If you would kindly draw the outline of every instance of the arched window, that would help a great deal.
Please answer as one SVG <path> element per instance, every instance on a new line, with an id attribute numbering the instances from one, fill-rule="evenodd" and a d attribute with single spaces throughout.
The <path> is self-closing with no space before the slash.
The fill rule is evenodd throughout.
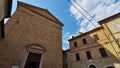
<path id="1" fill-rule="evenodd" d="M 89 65 L 89 68 L 96 68 L 96 66 L 94 65 Z"/>

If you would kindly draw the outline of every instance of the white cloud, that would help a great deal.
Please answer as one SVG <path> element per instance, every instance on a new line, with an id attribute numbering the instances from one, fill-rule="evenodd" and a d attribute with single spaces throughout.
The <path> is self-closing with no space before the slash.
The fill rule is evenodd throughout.
<path id="1" fill-rule="evenodd" d="M 15 11 L 17 7 L 17 1 L 20 1 L 18 0 L 13 0 L 12 7 L 12 13 L 11 13 L 12 15 Z"/>
<path id="2" fill-rule="evenodd" d="M 99 21 L 107 17 L 117 13 L 120 12 L 120 7 L 119 9 L 120 4 L 120 0 L 76 0 L 76 2 L 80 4 L 85 10 L 89 12 L 91 16 L 92 16 L 98 21 Z M 75 9 L 71 4 L 69 9 L 70 11 L 77 21 L 77 25 L 78 23 L 80 27 L 78 30 L 78 32 L 85 32 L 94 28 L 96 28 L 91 24 L 90 23 L 86 18 L 85 18 L 81 15 L 79 11 Z M 74 2 L 72 1 L 74 0 L 71 0 L 73 4 L 74 5 L 85 15 L 90 19 L 91 22 L 92 20 L 92 24 L 93 22 L 95 26 L 99 26 L 97 22 L 91 19 L 91 17 L 80 8 L 79 5 L 78 5 Z M 82 18 L 84 18 L 83 20 L 79 20 Z"/>
<path id="3" fill-rule="evenodd" d="M 68 31 L 66 34 L 65 32 L 65 35 L 63 37 L 63 42 L 64 46 L 63 44 L 63 50 L 65 50 L 69 49 L 69 44 L 68 39 L 73 38 L 71 37 L 75 35 L 69 33 Z"/>

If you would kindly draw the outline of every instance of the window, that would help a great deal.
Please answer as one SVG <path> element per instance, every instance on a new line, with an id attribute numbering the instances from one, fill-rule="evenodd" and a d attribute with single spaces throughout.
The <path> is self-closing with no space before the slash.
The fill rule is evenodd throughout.
<path id="1" fill-rule="evenodd" d="M 100 48 L 99 50 L 101 54 L 102 57 L 107 57 L 108 56 L 104 48 Z"/>
<path id="2" fill-rule="evenodd" d="M 80 57 L 78 53 L 76 55 L 75 53 L 76 59 L 78 62 L 80 59 Z"/>
<path id="3" fill-rule="evenodd" d="M 99 40 L 99 38 L 97 34 L 93 35 L 93 36 L 95 40 L 95 41 Z"/>
<path id="4" fill-rule="evenodd" d="M 117 29 L 120 31 L 120 23 L 118 24 L 116 24 Z"/>
<path id="5" fill-rule="evenodd" d="M 86 54 L 88 59 L 92 59 L 92 57 L 90 51 L 86 51 Z"/>
<path id="6" fill-rule="evenodd" d="M 87 44 L 87 42 L 85 38 L 83 40 L 83 44 Z"/>
<path id="7" fill-rule="evenodd" d="M 74 42 L 74 47 L 77 47 L 77 42 Z"/>

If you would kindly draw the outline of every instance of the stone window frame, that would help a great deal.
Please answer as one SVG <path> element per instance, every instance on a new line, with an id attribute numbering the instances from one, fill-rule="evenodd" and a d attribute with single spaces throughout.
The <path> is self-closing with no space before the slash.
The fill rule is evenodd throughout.
<path id="1" fill-rule="evenodd" d="M 28 44 L 30 45 L 26 45 L 26 53 L 24 57 L 22 58 L 24 58 L 20 66 L 22 68 L 24 68 L 26 61 L 30 52 L 31 53 L 41 54 L 41 59 L 39 68 L 42 68 L 42 64 L 44 57 L 44 53 L 47 51 L 46 48 L 41 45 L 37 44 Z"/>

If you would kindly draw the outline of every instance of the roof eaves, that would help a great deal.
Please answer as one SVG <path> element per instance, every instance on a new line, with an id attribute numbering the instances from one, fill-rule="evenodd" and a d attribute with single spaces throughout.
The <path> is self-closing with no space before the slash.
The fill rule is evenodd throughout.
<path id="1" fill-rule="evenodd" d="M 98 22 L 100 25 L 104 23 L 106 23 L 106 21 L 110 21 L 114 19 L 116 18 L 114 17 L 119 17 L 120 16 L 120 12 L 118 13 L 113 15 L 102 20 Z"/>
<path id="2" fill-rule="evenodd" d="M 73 40 L 85 35 L 93 32 L 103 28 L 103 26 L 99 26 L 101 27 L 98 27 L 94 29 L 89 31 L 77 36 L 72 38 L 67 41 L 69 41 Z"/>

